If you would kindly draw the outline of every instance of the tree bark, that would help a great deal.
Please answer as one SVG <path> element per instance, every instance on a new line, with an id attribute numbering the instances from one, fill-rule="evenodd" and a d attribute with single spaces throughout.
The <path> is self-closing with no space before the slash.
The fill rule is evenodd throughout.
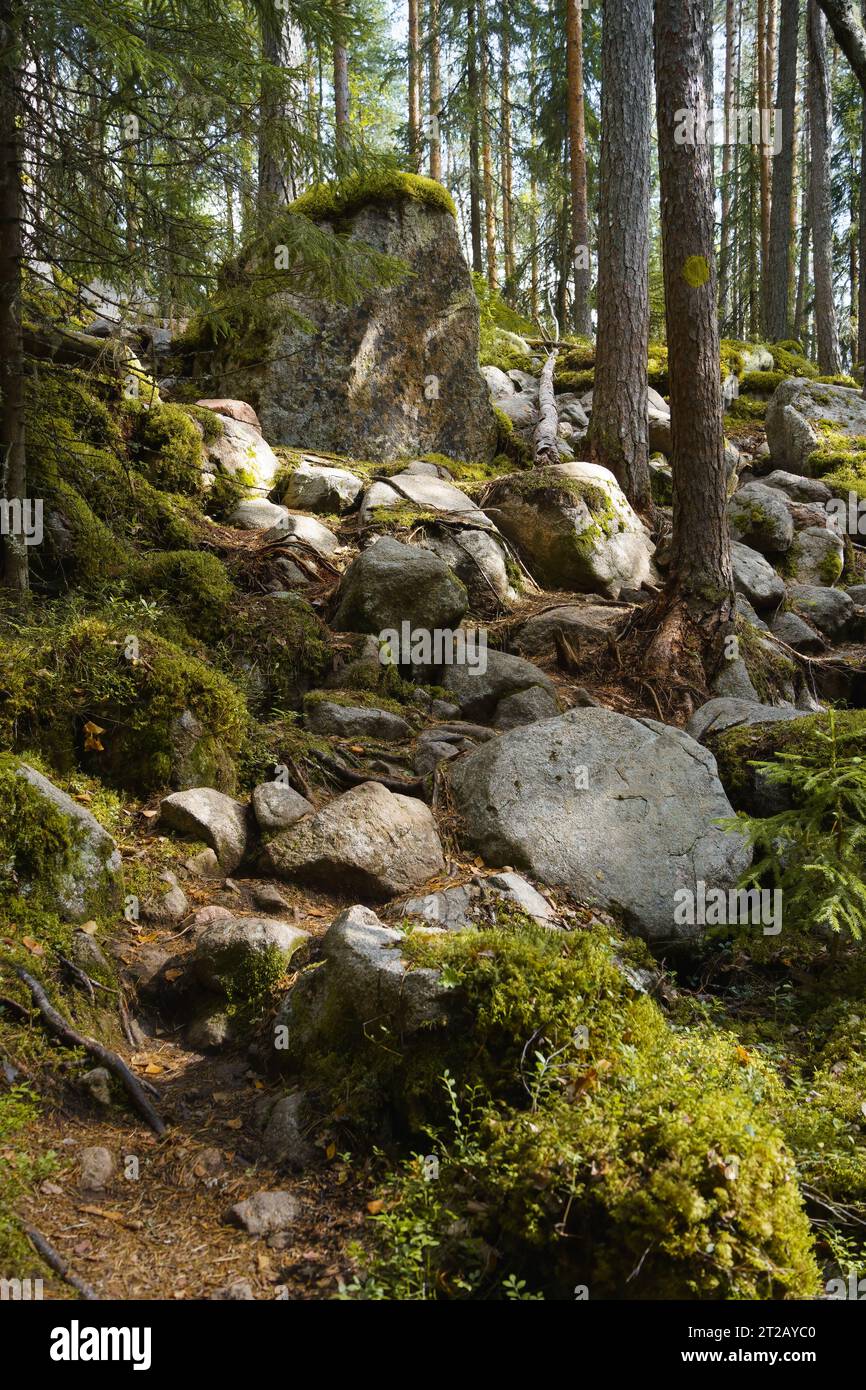
<path id="1" fill-rule="evenodd" d="M 761 231 L 761 264 L 763 287 L 763 305 L 762 320 L 766 324 L 766 292 L 767 280 L 766 273 L 768 262 L 770 231 L 770 150 L 768 142 L 762 138 L 760 146 L 760 209 Z M 758 105 L 760 110 L 762 137 L 763 129 L 764 113 L 769 111 L 770 103 L 766 0 L 758 0 L 757 19 Z"/>
<path id="2" fill-rule="evenodd" d="M 337 148 L 344 148 L 348 142 L 349 126 L 349 100 L 348 53 L 339 32 L 334 42 L 333 59 L 333 73 L 335 104 L 335 126 Z"/>
<path id="3" fill-rule="evenodd" d="M 470 227 L 472 263 L 472 269 L 479 274 L 483 272 L 483 263 L 481 229 L 481 199 L 479 121 L 479 93 L 477 55 L 477 33 L 474 3 L 469 5 L 467 12 L 467 81 L 470 125 L 469 138 Z"/>
<path id="4" fill-rule="evenodd" d="M 295 198 L 301 190 L 290 160 L 279 148 L 279 131 L 290 124 L 299 124 L 301 88 L 293 82 L 289 98 L 274 91 L 273 74 L 264 73 L 262 80 L 258 148 L 258 219 L 260 227 L 264 227 L 278 208 L 285 206 Z M 303 65 L 303 38 L 300 30 L 285 13 L 275 8 L 272 12 L 263 7 L 260 11 L 260 39 L 263 59 L 271 69 L 297 70 Z"/>
<path id="5" fill-rule="evenodd" d="M 510 72 L 510 46 L 507 15 L 503 15 L 503 20 L 500 38 L 500 84 L 502 219 L 503 249 L 506 299 L 510 297 L 516 287 L 514 283 L 515 275 L 513 200 L 512 137 Z"/>
<path id="6" fill-rule="evenodd" d="M 487 20 L 486 0 L 478 0 L 480 69 L 480 114 L 482 149 L 482 163 L 485 227 L 486 264 L 488 285 L 494 290 L 497 286 L 496 207 L 494 188 L 490 122 L 490 93 L 489 32 Z"/>
<path id="7" fill-rule="evenodd" d="M 731 146 L 725 139 L 722 152 L 720 252 L 719 269 L 719 306 L 720 316 L 723 326 L 730 321 L 730 268 L 731 218 L 731 175 L 732 171 Z M 725 54 L 724 109 L 726 117 L 733 104 L 734 6 L 734 0 L 726 0 L 725 23 Z"/>
<path id="8" fill-rule="evenodd" d="M 652 0 L 634 0 L 628 5 L 606 4 L 602 28 L 602 81 L 596 361 L 590 434 L 592 459 L 613 471 L 635 509 L 646 512 L 651 506 L 648 460 L 647 363 L 649 320 L 648 270 L 653 50 Z"/>
<path id="9" fill-rule="evenodd" d="M 415 173 L 420 169 L 421 149 L 421 108 L 420 53 L 419 0 L 408 0 L 408 130 L 410 166 Z"/>
<path id="10" fill-rule="evenodd" d="M 780 0 L 779 51 L 776 108 L 781 114 L 781 147 L 773 162 L 770 220 L 770 238 L 767 271 L 767 305 L 766 328 L 768 337 L 773 340 L 783 339 L 790 335 L 789 261 L 790 222 L 793 192 L 793 163 L 798 31 L 799 25 L 798 0 Z"/>
<path id="11" fill-rule="evenodd" d="M 567 75 L 567 107 L 571 209 L 571 254 L 574 282 L 573 326 L 578 335 L 589 337 L 592 332 L 590 305 L 591 271 L 589 264 L 589 245 L 584 95 L 582 20 L 581 0 L 567 0 L 566 43 Z M 605 23 L 609 22 L 609 13 L 605 12 Z"/>
<path id="12" fill-rule="evenodd" d="M 441 69 L 440 8 L 440 0 L 429 0 L 430 47 L 429 52 L 429 108 L 430 124 L 429 147 L 429 176 L 438 181 L 442 175 L 440 121 L 442 101 Z"/>
<path id="13" fill-rule="evenodd" d="M 23 115 L 20 84 L 22 75 L 21 26 L 23 17 L 16 0 L 0 0 L 0 494 L 6 502 L 20 501 L 23 506 L 27 490 L 27 473 L 24 398 L 24 356 L 21 307 L 23 253 L 22 238 L 22 153 L 21 122 Z M 3 537 L 3 580 L 5 585 L 22 593 L 29 588 L 27 547 L 23 535 L 10 533 Z"/>
<path id="14" fill-rule="evenodd" d="M 866 90 L 866 28 L 854 0 L 819 0 L 820 7 L 823 11 L 843 52 L 848 60 L 862 89 Z"/>
<path id="15" fill-rule="evenodd" d="M 561 461 L 557 447 L 558 415 L 556 407 L 553 380 L 557 352 L 553 351 L 546 359 L 539 382 L 539 416 L 533 435 L 533 449 L 534 463 L 536 467 L 555 465 Z"/>
<path id="16" fill-rule="evenodd" d="M 866 195 L 863 190 L 866 179 L 866 91 L 862 91 L 859 196 L 859 254 L 860 274 L 858 304 L 858 336 L 857 361 L 861 364 L 866 363 Z"/>
<path id="17" fill-rule="evenodd" d="M 714 188 L 710 148 L 704 143 L 676 143 L 676 112 L 694 110 L 698 123 L 705 114 L 706 93 L 703 69 L 703 0 L 655 0 L 655 46 L 659 164 L 672 435 L 673 515 L 671 594 L 706 612 L 729 610 L 734 598 L 728 523 L 714 259 Z"/>
<path id="18" fill-rule="evenodd" d="M 815 319 L 819 368 L 823 374 L 836 374 L 842 372 L 842 365 L 833 292 L 832 255 L 832 216 L 829 161 L 830 124 L 831 118 L 829 72 L 826 43 L 826 20 L 815 0 L 809 0 L 807 12 L 808 99 L 810 126 L 810 149 L 809 182 L 813 248 L 813 267 L 815 291 Z"/>

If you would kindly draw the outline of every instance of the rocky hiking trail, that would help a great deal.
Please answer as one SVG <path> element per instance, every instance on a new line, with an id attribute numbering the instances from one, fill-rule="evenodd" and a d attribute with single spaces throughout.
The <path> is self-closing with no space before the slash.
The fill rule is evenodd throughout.
<path id="1" fill-rule="evenodd" d="M 16 1147 L 0 1125 L 0 1158 L 11 1170 L 12 1216 L 0 1215 L 0 1250 L 56 1297 L 199 1300 L 568 1296 L 584 1282 L 606 1297 L 809 1297 L 858 1221 L 862 1110 L 855 1067 L 822 1012 L 827 978 L 858 963 L 826 942 L 804 958 L 792 938 L 705 937 L 703 919 L 674 912 L 681 891 L 733 900 L 754 856 L 744 825 L 791 810 L 792 799 L 754 768 L 759 759 L 835 739 L 844 754 L 860 745 L 866 605 L 862 552 L 837 520 L 836 433 L 866 435 L 866 410 L 851 387 L 784 372 L 763 345 L 724 344 L 726 503 L 736 598 L 725 655 L 711 672 L 643 661 L 671 565 L 671 413 L 661 388 L 646 392 L 654 507 L 639 515 L 611 471 L 590 460 L 593 344 L 508 338 L 477 370 L 477 306 L 453 229 L 436 240 L 448 211 L 418 203 L 402 225 L 411 259 L 439 255 L 426 280 L 355 309 L 323 309 L 311 349 L 251 367 L 238 341 L 178 348 L 151 401 L 115 436 L 102 397 L 76 398 L 70 431 L 96 427 L 150 470 L 129 505 L 109 450 L 55 492 L 48 522 L 47 599 L 7 623 L 0 717 L 9 714 L 0 789 L 14 811 L 2 847 L 14 880 L 0 931 L 0 1072 Z M 424 354 L 393 351 L 402 294 L 407 322 L 456 318 L 461 333 L 435 346 L 447 391 L 424 417 L 402 405 L 426 380 Z M 370 322 L 380 323 L 382 412 L 364 392 L 335 394 L 320 345 L 337 333 L 351 371 L 362 370 Z M 111 577 L 65 608 L 60 576 L 80 573 L 94 546 Z M 331 451 L 337 439 L 370 439 L 372 459 Z M 810 1052 L 813 1013 L 823 1032 L 819 1079 Z M 666 350 L 653 348 L 652 379 L 666 387 Z M 389 246 L 401 219 L 385 217 L 380 235 Z"/>

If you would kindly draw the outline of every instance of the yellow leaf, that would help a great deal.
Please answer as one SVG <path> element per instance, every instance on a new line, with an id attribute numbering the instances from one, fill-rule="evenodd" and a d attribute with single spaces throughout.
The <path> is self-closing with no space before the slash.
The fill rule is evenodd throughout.
<path id="1" fill-rule="evenodd" d="M 159 1075 L 164 1071 L 163 1067 L 152 1062 L 149 1062 L 145 1068 L 145 1075 Z"/>
<path id="2" fill-rule="evenodd" d="M 326 1159 L 331 1160 L 336 1156 L 336 1147 L 335 1143 L 331 1142 L 326 1149 Z"/>
<path id="3" fill-rule="evenodd" d="M 233 1130 L 237 1130 L 241 1129 L 243 1122 L 240 1116 L 226 1121 L 226 1126 Z"/>
<path id="4" fill-rule="evenodd" d="M 172 969 L 164 971 L 164 977 L 167 981 L 172 982 L 181 977 L 184 972 L 180 969 Z"/>
<path id="5" fill-rule="evenodd" d="M 736 1050 L 738 1059 L 741 1065 L 745 1066 L 750 1064 L 752 1060 L 751 1055 L 746 1048 L 741 1045 L 738 1045 Z"/>
<path id="6" fill-rule="evenodd" d="M 43 947 L 36 940 L 26 935 L 22 940 L 23 945 L 33 954 L 37 956 L 44 956 L 45 952 Z"/>
<path id="7" fill-rule="evenodd" d="M 95 935 L 98 930 L 98 923 L 94 920 L 89 920 L 78 927 L 79 930 L 89 935 Z"/>
<path id="8" fill-rule="evenodd" d="M 377 1214 L 383 1210 L 385 1204 L 383 1199 L 377 1199 L 367 1203 L 367 1210 L 369 1214 L 373 1215 Z"/>

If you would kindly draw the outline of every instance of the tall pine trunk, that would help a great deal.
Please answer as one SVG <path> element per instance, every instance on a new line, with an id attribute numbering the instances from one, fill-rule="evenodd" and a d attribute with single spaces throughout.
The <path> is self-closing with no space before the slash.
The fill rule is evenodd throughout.
<path id="1" fill-rule="evenodd" d="M 421 86 L 419 0 L 408 0 L 408 126 L 409 156 L 411 169 L 416 172 L 420 169 L 421 151 Z"/>
<path id="2" fill-rule="evenodd" d="M 722 152 L 720 252 L 719 267 L 719 306 L 721 320 L 724 326 L 731 321 L 730 290 L 730 251 L 732 235 L 731 220 L 731 187 L 732 173 L 731 146 L 726 138 Z M 734 0 L 726 0 L 725 21 L 725 53 L 724 108 L 727 117 L 733 102 L 734 12 Z"/>
<path id="3" fill-rule="evenodd" d="M 490 83 L 489 32 L 487 20 L 486 0 L 478 0 L 480 72 L 480 112 L 485 230 L 486 267 L 488 285 L 494 290 L 497 286 L 496 205 L 494 188 L 492 151 L 490 125 Z"/>
<path id="4" fill-rule="evenodd" d="M 790 309 L 789 298 L 789 259 L 790 225 L 793 191 L 793 164 L 798 32 L 799 22 L 798 0 L 780 0 L 779 50 L 776 106 L 781 115 L 781 147 L 773 162 L 769 250 L 766 277 L 766 332 L 771 340 L 780 340 L 789 336 Z"/>
<path id="5" fill-rule="evenodd" d="M 470 222 L 472 269 L 477 273 L 483 273 L 483 264 L 481 223 L 481 193 L 479 125 L 479 96 L 476 17 L 474 3 L 467 9 L 467 81 L 469 104 L 469 173 L 470 195 Z"/>
<path id="6" fill-rule="evenodd" d="M 593 460 L 612 470 L 635 508 L 646 511 L 651 505 L 648 462 L 647 365 L 649 318 L 648 270 L 653 48 L 652 0 L 633 0 L 628 6 L 606 5 L 602 29 L 602 65 L 600 187 L 598 247 L 597 342 L 590 439 Z"/>
<path id="7" fill-rule="evenodd" d="M 513 196 L 512 137 L 510 73 L 510 46 L 507 15 L 503 15 L 503 20 L 500 39 L 500 95 L 501 135 L 502 231 L 506 297 L 510 298 L 515 288 L 514 221 Z"/>
<path id="8" fill-rule="evenodd" d="M 815 0 L 809 0 L 807 14 L 808 100 L 810 131 L 809 193 L 811 214 L 815 295 L 815 319 L 819 368 L 823 374 L 837 374 L 842 370 L 837 321 L 833 295 L 832 252 L 832 217 L 829 160 L 830 124 L 831 119 L 829 70 L 826 41 L 826 21 Z"/>
<path id="9" fill-rule="evenodd" d="M 275 69 L 300 69 L 303 63 L 303 39 L 300 29 L 279 9 L 275 7 L 272 11 L 260 9 L 260 40 L 263 61 L 274 71 L 263 74 L 261 90 L 258 147 L 258 226 L 263 227 L 278 208 L 287 205 L 301 191 L 298 174 L 277 144 L 281 126 L 300 123 L 302 92 L 300 83 L 293 81 L 289 97 L 275 90 Z"/>
<path id="10" fill-rule="evenodd" d="M 590 304 L 591 273 L 588 250 L 589 242 L 582 36 L 582 17 L 581 0 L 567 0 L 566 45 L 567 71 L 567 107 L 571 209 L 571 255 L 574 279 L 573 328 L 578 335 L 589 337 L 592 331 Z M 605 24 L 609 19 L 609 6 L 605 13 Z"/>
<path id="11" fill-rule="evenodd" d="M 430 45 L 429 50 L 429 107 L 430 125 L 429 148 L 429 176 L 436 180 L 441 180 L 442 169 L 440 120 L 442 100 L 441 69 L 440 0 L 429 0 Z"/>
<path id="12" fill-rule="evenodd" d="M 338 27 L 333 50 L 333 73 L 335 108 L 335 129 L 337 148 L 343 148 L 348 144 L 349 124 L 349 98 L 348 53 Z M 339 3 L 337 7 L 338 15 L 343 6 Z"/>
<path id="13" fill-rule="evenodd" d="M 705 143 L 677 144 L 676 115 L 683 110 L 695 111 L 697 124 L 706 113 L 706 91 L 703 68 L 703 0 L 655 0 L 655 45 L 658 139 L 665 294 L 672 437 L 673 515 L 671 594 L 703 612 L 729 613 L 733 594 L 727 502 L 714 261 L 714 188 L 710 148 Z"/>
<path id="14" fill-rule="evenodd" d="M 16 0 L 0 0 L 0 394 L 0 496 L 8 503 L 20 502 L 22 509 L 27 489 L 26 448 L 24 408 L 24 358 L 21 312 L 23 251 L 22 242 L 22 194 L 21 85 L 23 60 L 20 47 L 22 15 Z M 3 540 L 3 581 L 9 587 L 22 592 L 28 589 L 28 555 L 23 535 L 11 528 Z"/>

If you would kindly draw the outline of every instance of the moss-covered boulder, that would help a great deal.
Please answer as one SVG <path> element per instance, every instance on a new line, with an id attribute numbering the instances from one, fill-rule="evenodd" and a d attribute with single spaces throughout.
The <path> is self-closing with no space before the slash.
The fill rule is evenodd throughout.
<path id="1" fill-rule="evenodd" d="M 653 547 L 646 527 L 629 503 L 610 471 L 592 463 L 570 462 L 508 476 L 494 482 L 483 497 L 484 510 L 522 554 L 533 577 L 547 588 L 600 593 L 615 599 L 623 588 L 637 589 L 651 576 Z"/>
<path id="2" fill-rule="evenodd" d="M 433 451 L 465 459 L 491 459 L 496 449 L 496 426 L 486 384 L 478 369 L 479 311 L 447 192 L 433 181 L 402 173 L 310 190 L 287 211 L 288 225 L 271 227 L 261 251 L 268 259 L 272 293 L 267 310 L 269 323 L 264 343 L 260 326 L 255 326 L 253 344 L 236 332 L 228 339 L 220 361 L 220 380 L 227 388 L 255 404 L 266 437 L 273 442 L 358 457 L 388 460 Z M 379 253 L 392 266 L 391 284 L 367 283 L 359 295 L 339 303 L 301 291 L 287 266 L 285 280 L 273 274 L 275 245 L 291 245 L 298 235 L 290 220 L 301 217 Z"/>
<path id="3" fill-rule="evenodd" d="M 857 484 L 845 478 L 859 478 L 860 485 L 866 485 L 866 403 L 857 389 L 794 377 L 781 382 L 769 403 L 766 415 L 767 438 L 775 468 L 802 475 L 824 477 L 829 483 L 846 489 Z"/>
<path id="4" fill-rule="evenodd" d="M 28 764 L 7 755 L 0 757 L 0 803 L 3 807 L 3 825 L 0 829 L 0 893 L 14 891 L 36 907 L 55 913 L 65 921 L 76 922 L 104 915 L 119 909 L 123 895 L 123 879 L 120 855 L 113 839 L 85 806 L 77 802 Z"/>

